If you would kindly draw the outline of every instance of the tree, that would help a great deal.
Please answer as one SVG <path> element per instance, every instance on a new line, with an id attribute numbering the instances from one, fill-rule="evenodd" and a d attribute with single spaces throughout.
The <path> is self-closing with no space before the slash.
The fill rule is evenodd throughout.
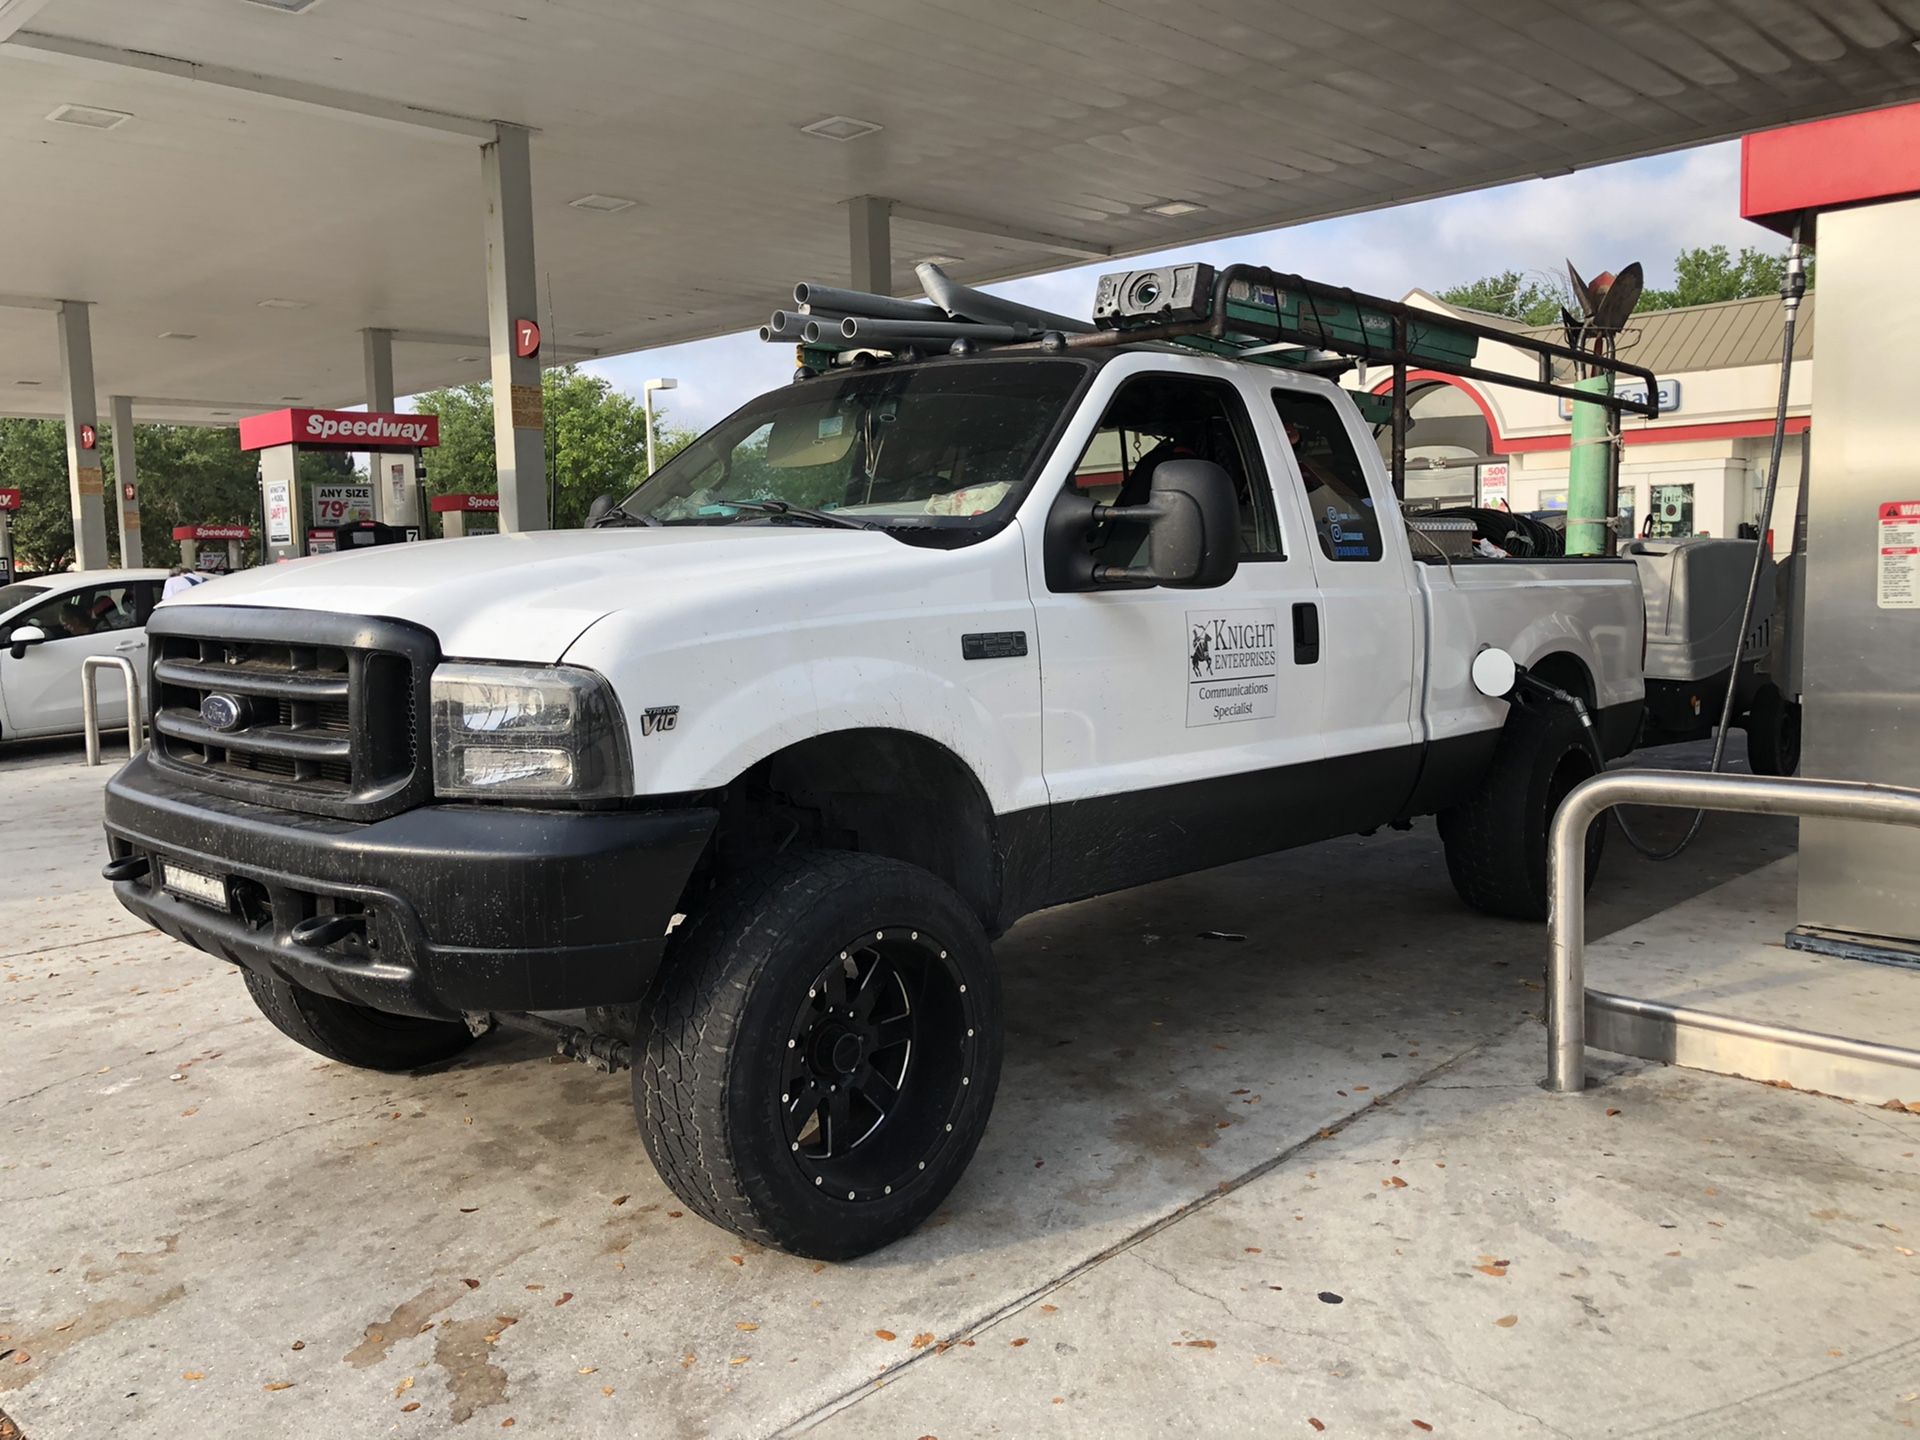
<path id="1" fill-rule="evenodd" d="M 22 508 L 12 516 L 12 532 L 17 564 L 25 571 L 63 570 L 73 562 L 74 548 L 64 442 L 64 425 L 58 421 L 9 419 L 0 421 L 0 486 L 22 490 Z"/>
<path id="2" fill-rule="evenodd" d="M 1644 290 L 1634 313 L 1671 309 L 1778 293 L 1785 270 L 1786 252 L 1772 253 L 1745 246 L 1734 256 L 1724 244 L 1682 249 L 1675 260 L 1675 284 L 1670 288 Z M 1518 320 L 1535 327 L 1558 325 L 1562 306 L 1578 314 L 1568 284 L 1553 272 L 1508 270 L 1438 292 L 1437 298 L 1448 304 Z M 1808 281 L 1812 284 L 1812 268 L 1809 260 Z"/>
<path id="3" fill-rule="evenodd" d="M 549 470 L 556 494 L 554 527 L 569 528 L 582 525 L 592 500 L 604 491 L 623 496 L 645 477 L 645 420 L 643 404 L 614 389 L 609 381 L 569 366 L 544 372 L 543 382 Z M 491 385 L 482 382 L 423 393 L 414 400 L 417 410 L 440 418 L 440 447 L 428 457 L 428 487 L 430 494 L 493 493 L 497 488 Z M 656 447 L 662 462 L 694 437 L 665 427 L 656 411 Z"/>
<path id="4" fill-rule="evenodd" d="M 1769 253 L 1750 246 L 1741 248 L 1736 257 L 1723 245 L 1683 249 L 1675 260 L 1676 283 L 1671 288 L 1645 290 L 1635 312 L 1671 309 L 1779 293 L 1787 262 L 1786 252 Z M 1809 261 L 1809 285 L 1812 277 Z"/>
<path id="5" fill-rule="evenodd" d="M 1570 295 L 1564 284 L 1540 272 L 1522 272 L 1510 269 L 1488 277 L 1440 291 L 1437 298 L 1447 304 L 1520 321 L 1535 327 L 1558 324 L 1562 305 L 1571 305 Z"/>
<path id="6" fill-rule="evenodd" d="M 231 429 L 163 426 L 135 426 L 135 454 L 140 496 L 144 562 L 153 567 L 178 563 L 179 547 L 171 533 L 176 524 L 258 524 L 257 458 L 239 450 L 237 432 Z M 22 569 L 62 571 L 75 562 L 75 544 L 66 464 L 64 424 L 58 420 L 0 420 L 0 485 L 22 489 L 22 507 L 14 522 L 15 548 Z M 112 431 L 101 428 L 98 460 L 109 481 L 103 503 L 111 563 L 119 563 L 117 494 L 110 480 L 114 472 Z M 351 468 L 346 456 L 303 455 L 302 473 Z"/>

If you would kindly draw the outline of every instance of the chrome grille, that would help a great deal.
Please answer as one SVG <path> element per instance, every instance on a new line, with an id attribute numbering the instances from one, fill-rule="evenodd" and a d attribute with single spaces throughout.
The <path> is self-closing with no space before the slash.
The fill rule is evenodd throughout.
<path id="1" fill-rule="evenodd" d="M 273 806 L 355 818 L 393 811 L 426 796 L 431 781 L 420 765 L 420 694 L 431 672 L 432 643 L 410 626 L 296 612 L 228 611 L 209 606 L 157 614 L 151 627 L 154 754 L 159 763 L 204 785 Z M 227 696 L 240 710 L 238 722 L 221 729 L 201 714 L 208 696 Z M 243 615 L 250 622 L 216 635 L 182 633 L 188 626 L 212 628 Z M 287 630 L 293 639 L 259 633 L 276 628 Z"/>

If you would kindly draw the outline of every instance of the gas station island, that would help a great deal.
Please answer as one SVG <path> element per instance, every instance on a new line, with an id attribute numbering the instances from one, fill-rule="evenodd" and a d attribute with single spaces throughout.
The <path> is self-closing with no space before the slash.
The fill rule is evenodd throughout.
<path id="1" fill-rule="evenodd" d="M 439 419 L 432 415 L 289 409 L 245 418 L 239 426 L 241 450 L 259 453 L 264 550 L 269 562 L 333 550 L 335 526 L 372 521 L 405 540 L 421 539 L 425 474 L 423 452 L 439 444 Z M 371 479 L 369 485 L 330 484 L 312 488 L 310 520 L 303 500 L 299 461 L 302 449 L 339 450 L 369 454 Z"/>

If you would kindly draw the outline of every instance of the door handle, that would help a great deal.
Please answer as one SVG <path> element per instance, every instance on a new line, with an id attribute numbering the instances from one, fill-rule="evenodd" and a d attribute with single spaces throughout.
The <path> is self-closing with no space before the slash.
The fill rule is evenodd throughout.
<path id="1" fill-rule="evenodd" d="M 143 648 L 143 642 L 136 641 L 124 641 L 115 645 L 114 649 L 118 652 L 128 652 Z"/>
<path id="2" fill-rule="evenodd" d="M 1295 663 L 1301 665 L 1315 664 L 1319 660 L 1321 647 L 1319 617 L 1317 603 L 1301 602 L 1292 605 L 1292 620 Z"/>

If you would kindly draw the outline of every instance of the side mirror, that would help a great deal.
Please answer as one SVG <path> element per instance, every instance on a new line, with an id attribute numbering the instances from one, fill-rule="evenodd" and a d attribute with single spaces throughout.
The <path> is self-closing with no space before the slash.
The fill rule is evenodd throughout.
<path id="1" fill-rule="evenodd" d="M 1176 588 L 1212 588 L 1227 583 L 1238 570 L 1239 504 L 1233 480 L 1219 464 L 1199 459 L 1163 460 L 1151 473 L 1149 501 L 1138 506 L 1096 506 L 1094 519 L 1144 522 L 1147 527 L 1147 557 L 1143 566 L 1095 566 L 1093 579 L 1101 583 L 1145 582 Z"/>
<path id="2" fill-rule="evenodd" d="M 1478 652 L 1471 663 L 1471 678 L 1476 689 L 1487 698 L 1500 699 L 1508 697 L 1517 685 L 1518 667 L 1512 656 L 1503 649 L 1489 646 Z"/>
<path id="3" fill-rule="evenodd" d="M 604 517 L 611 512 L 615 504 L 616 497 L 611 493 L 603 492 L 592 501 L 587 512 L 586 524 L 589 529 L 597 526 Z"/>
<path id="4" fill-rule="evenodd" d="M 10 656 L 16 660 L 23 659 L 28 646 L 44 642 L 49 638 L 44 630 L 37 626 L 28 624 L 14 628 L 9 637 Z"/>

